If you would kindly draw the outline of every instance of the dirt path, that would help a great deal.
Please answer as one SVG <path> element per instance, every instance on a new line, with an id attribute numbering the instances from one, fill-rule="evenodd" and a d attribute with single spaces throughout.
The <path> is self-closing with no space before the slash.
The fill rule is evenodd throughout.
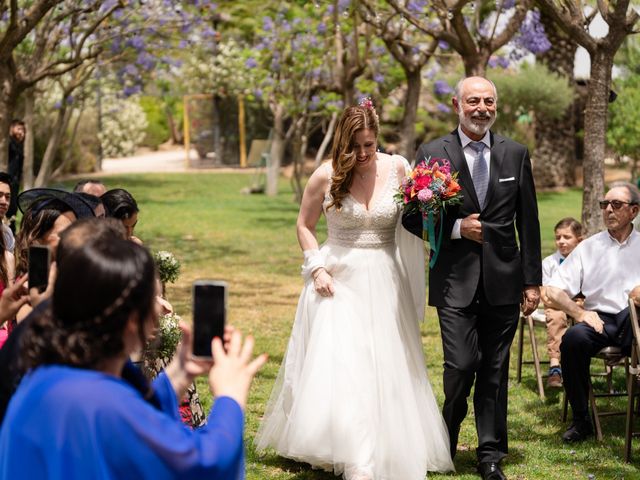
<path id="1" fill-rule="evenodd" d="M 99 175 L 111 175 L 127 173 L 173 172 L 184 172 L 188 170 L 185 148 L 173 148 L 169 150 L 159 151 L 152 151 L 129 157 L 104 159 L 102 165 L 102 171 Z M 192 159 L 197 159 L 197 154 L 195 150 L 191 150 L 190 155 Z"/>

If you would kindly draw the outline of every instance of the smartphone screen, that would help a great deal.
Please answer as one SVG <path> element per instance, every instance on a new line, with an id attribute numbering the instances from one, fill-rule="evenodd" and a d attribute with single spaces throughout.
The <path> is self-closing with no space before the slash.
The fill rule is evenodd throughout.
<path id="1" fill-rule="evenodd" d="M 193 284 L 193 355 L 199 357 L 212 358 L 211 343 L 213 338 L 216 337 L 223 339 L 226 314 L 227 292 L 227 286 L 225 282 L 201 280 L 197 281 Z"/>
<path id="2" fill-rule="evenodd" d="M 50 254 L 47 246 L 38 246 L 34 245 L 29 247 L 28 256 L 29 263 L 28 266 L 28 280 L 29 288 L 37 287 L 39 291 L 43 291 L 47 288 L 50 262 Z"/>

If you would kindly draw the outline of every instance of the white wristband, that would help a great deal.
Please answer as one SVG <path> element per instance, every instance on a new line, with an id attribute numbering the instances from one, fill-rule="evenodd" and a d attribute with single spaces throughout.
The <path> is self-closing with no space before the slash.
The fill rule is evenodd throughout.
<path id="1" fill-rule="evenodd" d="M 324 258 L 318 249 L 310 249 L 303 252 L 304 256 L 304 262 L 301 269 L 301 273 L 305 280 L 310 279 L 313 272 L 320 268 L 325 268 Z"/>

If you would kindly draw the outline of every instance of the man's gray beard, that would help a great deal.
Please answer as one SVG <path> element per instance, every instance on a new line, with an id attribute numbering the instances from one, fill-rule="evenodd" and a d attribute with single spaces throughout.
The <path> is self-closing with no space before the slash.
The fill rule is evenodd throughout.
<path id="1" fill-rule="evenodd" d="M 492 126 L 495 122 L 497 116 L 497 112 L 492 115 L 490 119 L 489 123 L 480 125 L 473 122 L 473 118 L 467 118 L 462 110 L 460 110 L 459 115 L 459 121 L 461 125 L 471 132 L 477 135 L 484 135 Z"/>

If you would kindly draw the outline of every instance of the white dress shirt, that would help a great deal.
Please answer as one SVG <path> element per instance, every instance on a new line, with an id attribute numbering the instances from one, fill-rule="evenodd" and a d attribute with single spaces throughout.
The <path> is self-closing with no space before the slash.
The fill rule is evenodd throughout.
<path id="1" fill-rule="evenodd" d="M 557 251 L 555 253 L 544 258 L 542 262 L 542 285 L 547 285 L 551 279 L 554 273 L 562 261 L 564 261 L 564 257 L 559 253 L 561 252 Z"/>
<path id="2" fill-rule="evenodd" d="M 461 144 L 470 173 L 473 172 L 473 168 L 474 166 L 476 153 L 469 145 L 470 143 L 475 141 L 466 136 L 459 124 L 458 129 L 458 134 L 461 140 Z M 487 166 L 487 172 L 490 176 L 490 133 L 488 130 L 480 141 L 486 145 L 486 147 L 483 151 L 483 155 Z M 451 239 L 461 239 L 460 228 L 462 219 L 457 219 L 454 224 L 451 234 Z"/>
<path id="3" fill-rule="evenodd" d="M 606 231 L 594 235 L 581 242 L 572 252 L 562 264 L 558 266 L 548 285 L 562 289 L 572 298 L 581 291 L 585 297 L 584 309 L 591 311 L 599 311 L 604 313 L 617 314 L 628 306 L 628 294 L 636 285 L 640 285 L 640 233 L 634 229 L 626 240 L 620 243 Z"/>

